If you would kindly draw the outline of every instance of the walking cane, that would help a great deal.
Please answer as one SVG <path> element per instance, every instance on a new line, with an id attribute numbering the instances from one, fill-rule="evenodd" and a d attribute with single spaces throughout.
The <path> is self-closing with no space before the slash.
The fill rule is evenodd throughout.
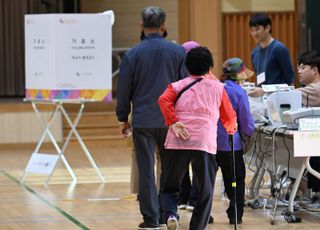
<path id="1" fill-rule="evenodd" d="M 233 177 L 232 186 L 234 198 L 234 202 L 235 216 L 234 229 L 237 230 L 237 205 L 236 198 L 237 200 L 236 191 L 236 179 L 235 162 L 234 144 L 234 142 L 233 135 L 229 135 L 229 139 L 231 147 L 232 157 L 232 165 Z"/>

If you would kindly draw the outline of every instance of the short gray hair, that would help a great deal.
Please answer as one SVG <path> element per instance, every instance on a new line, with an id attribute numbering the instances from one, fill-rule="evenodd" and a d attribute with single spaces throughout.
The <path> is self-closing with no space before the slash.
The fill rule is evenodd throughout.
<path id="1" fill-rule="evenodd" d="M 166 14 L 161 8 L 157 7 L 150 6 L 143 9 L 142 13 L 141 11 L 141 16 L 143 23 L 143 27 L 146 28 L 160 28 L 161 25 L 165 22 L 166 18 Z"/>

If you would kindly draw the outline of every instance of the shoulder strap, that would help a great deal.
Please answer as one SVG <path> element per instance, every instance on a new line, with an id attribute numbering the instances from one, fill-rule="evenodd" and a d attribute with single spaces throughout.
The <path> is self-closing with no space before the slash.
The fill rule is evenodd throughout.
<path id="1" fill-rule="evenodd" d="M 202 80 L 203 80 L 203 78 L 199 78 L 195 80 L 188 85 L 179 92 L 176 99 L 175 104 L 179 98 L 180 98 L 183 93 L 189 89 L 194 85 Z"/>

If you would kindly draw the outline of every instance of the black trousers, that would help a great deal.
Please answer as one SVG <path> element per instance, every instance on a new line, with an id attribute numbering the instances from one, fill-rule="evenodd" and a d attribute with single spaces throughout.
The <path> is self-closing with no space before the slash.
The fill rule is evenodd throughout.
<path id="1" fill-rule="evenodd" d="M 314 176 L 312 174 L 308 173 L 308 185 L 307 187 L 312 189 L 313 192 L 320 192 L 320 180 Z M 315 170 L 319 172 L 320 172 L 320 157 L 311 157 L 310 160 L 310 166 Z"/>
<path id="2" fill-rule="evenodd" d="M 232 162 L 232 151 L 217 151 L 217 155 L 216 158 L 218 165 L 221 169 L 224 182 L 225 190 L 230 201 L 229 206 L 226 212 L 230 220 L 231 219 L 235 219 L 235 207 L 234 194 L 232 186 L 233 179 Z M 235 160 L 236 182 L 236 193 L 237 199 L 236 197 L 237 211 L 237 220 L 241 219 L 243 215 L 244 204 L 245 186 L 245 181 L 246 171 L 243 156 L 243 150 L 239 151 L 234 151 L 235 156 Z"/>
<path id="3" fill-rule="evenodd" d="M 181 191 L 179 197 L 179 203 L 177 204 L 187 204 L 189 200 L 191 190 L 192 184 L 191 186 L 191 181 L 189 173 L 189 171 L 188 169 L 182 179 L 181 186 Z"/>
<path id="4" fill-rule="evenodd" d="M 144 221 L 149 222 L 158 223 L 160 216 L 159 204 L 158 199 L 158 193 L 155 182 L 155 174 L 154 170 L 155 162 L 155 148 L 157 145 L 159 152 L 160 158 L 161 160 L 164 151 L 166 151 L 164 148 L 164 144 L 168 128 L 133 128 L 133 139 L 136 150 L 136 155 L 139 172 L 139 199 L 140 211 L 143 217 Z"/>
<path id="5" fill-rule="evenodd" d="M 165 152 L 162 159 L 162 170 L 160 190 L 160 194 L 159 194 L 161 210 L 165 219 L 169 217 L 169 215 L 173 215 L 177 216 L 177 205 L 179 197 L 182 179 L 186 172 L 189 168 L 189 164 L 192 163 L 195 180 L 197 184 L 199 195 L 191 218 L 190 225 L 190 230 L 201 230 L 205 229 L 208 223 L 212 205 L 214 185 L 217 167 L 215 156 L 206 152 L 194 150 L 174 150 Z"/>
<path id="6" fill-rule="evenodd" d="M 188 169 L 182 179 L 181 186 L 181 188 L 179 200 L 179 204 L 190 204 L 193 206 L 195 205 L 198 195 L 198 191 L 195 179 L 195 178 L 193 175 L 192 179 L 190 178 L 189 169 Z M 193 167 L 192 165 L 192 174 L 194 175 Z"/>

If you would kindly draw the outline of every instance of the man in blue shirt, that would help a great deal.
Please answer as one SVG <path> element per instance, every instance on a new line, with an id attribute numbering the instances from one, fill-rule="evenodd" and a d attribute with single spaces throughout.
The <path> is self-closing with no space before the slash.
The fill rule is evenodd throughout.
<path id="1" fill-rule="evenodd" d="M 294 78 L 294 73 L 288 50 L 281 42 L 275 39 L 271 35 L 271 24 L 272 26 L 271 20 L 268 15 L 262 13 L 258 13 L 250 18 L 249 24 L 250 28 L 250 32 L 253 38 L 258 45 L 251 53 L 251 58 L 253 66 L 257 76 L 257 85 L 266 84 L 276 84 L 285 83 L 289 85 L 293 84 Z"/>
<path id="2" fill-rule="evenodd" d="M 131 102 L 132 104 L 132 123 L 133 139 L 136 150 L 136 154 L 139 171 L 139 198 L 140 210 L 144 221 L 139 225 L 139 229 L 159 229 L 159 219 L 160 217 L 157 191 L 155 183 L 154 166 L 155 159 L 154 158 L 155 146 L 159 148 L 160 159 L 164 149 L 164 145 L 167 129 L 157 101 L 159 97 L 170 83 L 181 79 L 188 75 L 184 64 L 185 52 L 182 46 L 177 45 L 164 39 L 166 13 L 158 7 L 147 7 L 142 11 L 141 16 L 142 20 L 141 25 L 145 36 L 142 41 L 123 56 L 120 67 L 117 95 L 117 106 L 116 111 L 120 126 L 120 132 L 122 136 L 127 137 L 131 127 L 128 121 L 128 116 L 131 110 Z"/>

